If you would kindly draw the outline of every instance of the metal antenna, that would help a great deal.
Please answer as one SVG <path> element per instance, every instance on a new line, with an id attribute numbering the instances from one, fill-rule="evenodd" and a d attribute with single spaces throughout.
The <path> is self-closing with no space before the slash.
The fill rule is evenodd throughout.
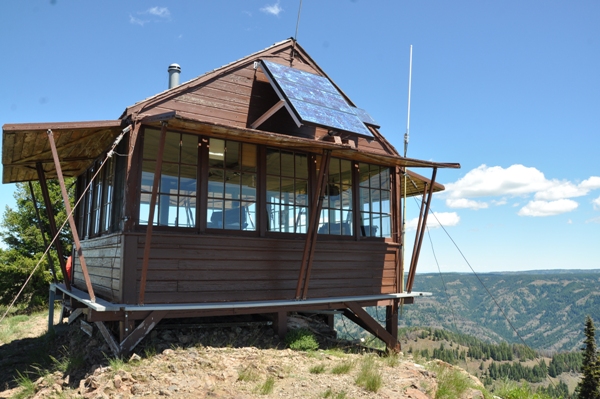
<path id="1" fill-rule="evenodd" d="M 300 0 L 298 12 L 296 27 L 295 32 L 293 45 L 291 55 L 290 63 L 290 67 L 291 67 L 294 59 L 295 53 L 295 47 L 297 40 L 299 26 L 301 13 L 302 5 L 302 0 Z"/>
<path id="2" fill-rule="evenodd" d="M 406 218 L 406 203 L 407 183 L 408 177 L 406 168 L 404 168 L 404 199 L 402 215 L 402 223 L 401 246 L 402 267 L 400 271 L 401 277 L 401 283 L 400 292 L 404 292 L 404 271 L 405 249 Z M 409 139 L 410 115 L 411 90 L 412 74 L 412 45 L 410 45 L 409 68 L 408 100 L 407 123 L 406 132 L 404 136 L 404 158 L 406 158 Z"/>
<path id="3" fill-rule="evenodd" d="M 406 132 L 404 136 L 404 157 L 408 156 L 407 155 L 407 151 L 409 139 L 410 117 L 411 95 L 412 70 L 412 45 L 410 45 L 409 68 L 409 73 L 408 96 L 408 104 L 407 119 L 407 123 Z"/>

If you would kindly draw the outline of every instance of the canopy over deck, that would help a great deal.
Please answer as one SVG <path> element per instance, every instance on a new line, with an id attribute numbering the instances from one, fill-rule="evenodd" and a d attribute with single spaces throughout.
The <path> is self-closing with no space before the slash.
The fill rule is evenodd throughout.
<path id="1" fill-rule="evenodd" d="M 80 175 L 106 150 L 119 134 L 125 122 L 121 120 L 32 123 L 22 124 L 4 124 L 3 129 L 3 184 L 38 180 L 36 164 L 41 163 L 47 178 L 56 178 L 56 172 L 47 135 L 48 128 L 53 131 L 64 176 L 73 177 Z M 140 116 L 140 121 L 146 125 L 159 127 L 163 121 L 167 121 L 172 129 L 277 146 L 281 146 L 315 152 L 331 150 L 333 155 L 365 162 L 376 162 L 392 166 L 436 168 L 460 168 L 458 163 L 443 163 L 365 152 L 346 144 L 342 144 L 250 129 L 241 129 L 182 116 L 176 112 L 170 112 L 165 114 L 148 117 Z M 420 195 L 423 191 L 425 183 L 430 183 L 429 179 L 408 170 L 410 178 L 407 185 L 407 196 Z M 443 185 L 435 183 L 434 192 L 445 190 Z"/>
<path id="2" fill-rule="evenodd" d="M 120 132 L 123 121 L 119 120 L 106 120 L 102 121 L 66 122 L 31 123 L 19 124 L 4 124 L 3 129 L 3 141 L 2 156 L 3 170 L 2 183 L 12 183 L 38 180 L 36 164 L 41 163 L 47 178 L 57 178 L 49 141 L 47 137 L 47 130 L 51 129 L 55 138 L 64 176 L 73 177 L 80 175 L 101 155 L 114 140 Z"/>

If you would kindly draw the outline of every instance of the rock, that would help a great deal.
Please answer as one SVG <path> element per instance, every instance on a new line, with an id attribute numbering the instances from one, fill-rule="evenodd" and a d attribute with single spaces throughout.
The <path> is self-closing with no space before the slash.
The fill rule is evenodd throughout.
<path id="1" fill-rule="evenodd" d="M 113 383 L 115 388 L 118 389 L 120 389 L 123 383 L 123 381 L 120 375 L 117 374 L 113 379 Z"/>
<path id="2" fill-rule="evenodd" d="M 144 392 L 144 388 L 141 384 L 137 383 L 131 387 L 131 393 L 134 395 L 139 395 L 143 393 Z"/>
<path id="3" fill-rule="evenodd" d="M 140 356 L 135 353 L 129 358 L 129 362 L 133 362 L 140 361 L 143 359 Z"/>

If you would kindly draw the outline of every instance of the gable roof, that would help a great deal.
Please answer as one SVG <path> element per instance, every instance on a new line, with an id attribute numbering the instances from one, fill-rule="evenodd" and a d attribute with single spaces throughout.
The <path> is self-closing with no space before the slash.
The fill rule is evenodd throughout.
<path id="1" fill-rule="evenodd" d="M 3 183 L 37 180 L 36 164 L 41 163 L 45 172 L 50 179 L 56 176 L 46 134 L 48 128 L 53 130 L 65 176 L 77 176 L 87 169 L 108 147 L 118 135 L 122 127 L 136 121 L 151 125 L 170 118 L 169 125 L 184 130 L 245 139 L 317 151 L 328 149 L 339 155 L 351 155 L 354 159 L 404 167 L 425 167 L 458 168 L 458 163 L 440 163 L 401 157 L 397 150 L 384 138 L 374 123 L 364 122 L 368 133 L 363 135 L 360 150 L 345 142 L 282 134 L 249 127 L 250 110 L 253 97 L 252 92 L 255 88 L 255 80 L 259 78 L 255 66 L 263 61 L 292 66 L 294 70 L 307 72 L 327 80 L 350 107 L 357 107 L 349 98 L 294 39 L 287 39 L 199 76 L 180 85 L 147 98 L 126 108 L 119 120 L 80 122 L 24 124 L 8 124 L 3 126 Z M 229 103 L 219 102 L 200 90 L 216 90 L 210 86 L 226 86 Z M 261 71 L 263 81 L 258 83 L 269 85 L 265 72 Z M 225 118 L 214 118 L 217 113 L 224 114 Z M 204 107 L 204 115 L 197 111 Z M 277 90 L 272 89 L 274 97 Z"/>

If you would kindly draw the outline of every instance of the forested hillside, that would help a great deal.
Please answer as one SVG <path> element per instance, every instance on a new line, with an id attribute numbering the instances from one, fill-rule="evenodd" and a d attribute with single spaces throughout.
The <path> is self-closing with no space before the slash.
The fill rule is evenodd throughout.
<path id="1" fill-rule="evenodd" d="M 586 315 L 590 315 L 596 323 L 600 323 L 600 270 L 587 271 L 543 271 L 512 273 L 486 273 L 478 276 L 494 297 L 512 324 L 530 348 L 552 352 L 578 350 L 583 339 L 583 325 Z M 444 273 L 440 274 L 420 274 L 416 276 L 413 291 L 431 292 L 434 296 L 415 299 L 415 304 L 404 306 L 400 320 L 400 326 L 424 326 L 449 330 L 471 335 L 493 342 L 520 342 L 507 321 L 477 277 L 472 274 Z"/>

